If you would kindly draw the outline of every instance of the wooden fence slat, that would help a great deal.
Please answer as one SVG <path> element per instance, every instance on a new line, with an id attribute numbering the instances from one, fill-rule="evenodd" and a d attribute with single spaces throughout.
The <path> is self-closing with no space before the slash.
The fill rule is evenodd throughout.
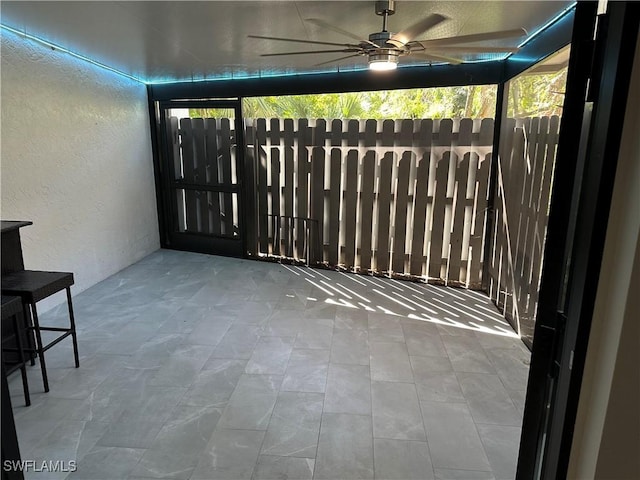
<path id="1" fill-rule="evenodd" d="M 547 227 L 549 202 L 551 191 L 551 185 L 556 156 L 558 139 L 559 134 L 560 120 L 558 116 L 552 116 L 549 121 L 549 128 L 546 140 L 546 150 L 540 192 L 540 198 L 537 209 L 538 211 L 538 220 L 535 234 L 537 239 L 536 244 L 536 252 L 533 263 L 532 272 L 532 280 L 529 285 L 530 304 L 537 305 L 539 284 L 542 267 L 544 250 L 544 241 Z M 535 308 L 530 307 L 531 312 L 535 312 Z"/>
<path id="2" fill-rule="evenodd" d="M 207 168 L 206 161 L 206 148 L 205 141 L 206 135 L 204 121 L 202 118 L 192 118 L 192 128 L 194 143 L 194 178 L 196 183 L 206 183 L 206 172 Z M 210 233 L 209 220 L 209 211 L 208 196 L 206 191 L 198 191 L 196 195 L 198 232 L 203 233 Z"/>
<path id="3" fill-rule="evenodd" d="M 220 124 L 219 130 L 220 136 L 220 153 L 222 169 L 222 182 L 226 185 L 232 185 L 232 166 L 231 164 L 234 160 L 231 150 L 231 121 L 227 118 L 222 118 Z M 223 197 L 223 235 L 233 235 L 233 194 L 224 192 Z"/>
<path id="4" fill-rule="evenodd" d="M 380 161 L 380 174 L 378 180 L 378 196 L 377 200 L 378 210 L 377 226 L 378 230 L 375 261 L 375 269 L 380 273 L 389 271 L 389 232 L 391 208 L 391 190 L 392 172 L 394 160 L 394 154 L 391 152 L 387 152 Z"/>
<path id="5" fill-rule="evenodd" d="M 309 188 L 308 182 L 309 168 L 308 147 L 311 142 L 311 132 L 307 119 L 298 119 L 298 131 L 299 133 L 297 155 L 297 189 L 295 193 L 297 202 L 296 215 L 301 218 L 308 218 Z M 307 240 L 305 232 L 305 222 L 299 220 L 295 225 L 296 233 L 295 239 L 296 249 L 296 258 L 301 259 L 305 258 L 307 246 Z"/>
<path id="6" fill-rule="evenodd" d="M 360 191 L 361 193 L 361 230 L 360 237 L 361 241 L 360 250 L 360 262 L 359 269 L 366 272 L 371 270 L 372 248 L 373 207 L 374 209 L 376 156 L 375 151 L 371 150 L 364 153 Z"/>
<path id="7" fill-rule="evenodd" d="M 357 185 L 358 163 L 358 150 L 350 150 L 347 154 L 345 167 L 346 171 L 346 177 L 344 189 L 344 200 L 343 223 L 345 230 L 345 239 L 344 264 L 346 268 L 352 269 L 355 263 L 356 225 L 357 189 L 352 186 Z"/>
<path id="8" fill-rule="evenodd" d="M 310 218 L 318 221 L 317 228 L 315 224 L 309 225 L 309 232 L 312 237 L 309 241 L 312 252 L 310 259 L 320 264 L 323 260 L 322 255 L 324 242 L 323 235 L 324 211 L 324 201 L 325 149 L 322 147 L 314 147 L 312 151 L 311 162 L 311 195 Z"/>
<path id="9" fill-rule="evenodd" d="M 271 239 L 272 253 L 275 255 L 280 255 L 281 247 L 281 242 L 280 209 L 280 149 L 276 147 L 271 147 L 271 209 L 270 213 L 274 216 L 270 217 L 271 229 Z"/>
<path id="10" fill-rule="evenodd" d="M 220 182 L 218 168 L 218 154 L 217 131 L 217 123 L 215 118 L 208 118 L 205 120 L 206 142 L 206 171 L 205 175 L 207 184 L 216 184 Z M 209 206 L 209 224 L 211 233 L 217 235 L 221 233 L 220 203 L 218 193 L 209 192 L 208 196 Z"/>
<path id="11" fill-rule="evenodd" d="M 330 265 L 337 266 L 339 262 L 340 232 L 341 189 L 342 159 L 342 151 L 338 148 L 331 149 L 330 172 L 329 212 L 329 238 L 328 261 Z"/>
<path id="12" fill-rule="evenodd" d="M 293 119 L 284 119 L 283 123 L 284 127 L 284 131 L 282 145 L 284 152 L 284 172 L 283 201 L 284 215 L 286 217 L 282 222 L 283 254 L 289 257 L 293 257 L 293 242 L 291 238 L 292 223 L 287 219 L 293 216 L 294 208 L 294 177 L 295 165 L 294 160 L 295 156 L 294 145 L 295 140 L 294 123 Z"/>
<path id="13" fill-rule="evenodd" d="M 456 189 L 453 208 L 452 206 L 453 218 L 453 226 L 450 239 L 449 260 L 447 279 L 447 284 L 459 285 L 466 280 L 461 278 L 462 247 L 465 225 L 465 214 L 467 203 L 466 199 L 467 191 L 467 185 L 469 173 L 469 168 L 470 154 L 468 154 L 457 164 L 456 181 Z"/>
<path id="14" fill-rule="evenodd" d="M 486 226 L 487 194 L 489 175 L 489 169 L 491 162 L 491 154 L 489 153 L 479 162 L 478 169 L 476 176 L 476 191 L 473 210 L 473 232 L 470 241 L 470 253 L 471 257 L 469 277 L 469 288 L 480 289 L 483 281 L 482 274 L 482 270 L 483 238 Z"/>
<path id="15" fill-rule="evenodd" d="M 546 132 L 540 131 L 547 126 L 538 118 L 531 118 L 530 133 L 528 139 L 528 161 L 522 199 L 523 223 L 518 242 L 518 258 L 517 269 L 518 279 L 516 283 L 516 296 L 518 303 L 518 311 L 520 323 L 529 323 L 528 310 L 528 283 L 530 276 L 531 248 L 536 215 L 533 206 L 534 187 L 539 161 L 538 152 L 541 139 L 546 138 Z"/>
<path id="16" fill-rule="evenodd" d="M 424 256 L 424 244 L 426 225 L 428 190 L 428 181 L 430 157 L 430 152 L 425 152 L 417 167 L 417 173 L 415 193 L 415 204 L 413 212 L 411 252 L 410 263 L 410 271 L 411 275 L 422 276 L 425 261 Z"/>
<path id="17" fill-rule="evenodd" d="M 405 152 L 399 162 L 396 187 L 395 202 L 393 253 L 392 270 L 397 273 L 405 274 L 406 262 L 406 226 L 408 203 L 409 176 L 413 160 L 413 156 L 412 152 Z"/>
<path id="18" fill-rule="evenodd" d="M 442 272 L 443 260 L 443 232 L 445 225 L 445 207 L 447 199 L 447 187 L 451 155 L 450 151 L 444 153 L 437 165 L 433 212 L 430 250 L 428 276 L 434 279 L 443 279 Z"/>
<path id="19" fill-rule="evenodd" d="M 183 177 L 185 182 L 190 183 L 195 182 L 194 148 L 194 144 L 192 122 L 190 118 L 182 118 L 180 121 L 182 138 L 181 145 L 183 152 Z M 195 190 L 191 189 L 185 189 L 186 232 L 198 232 L 198 215 L 197 194 Z"/>
<path id="20" fill-rule="evenodd" d="M 359 144 L 359 139 L 360 125 L 358 120 L 349 120 L 347 124 L 347 146 L 353 146 L 357 147 Z"/>
<path id="21" fill-rule="evenodd" d="M 180 135 L 178 121 L 178 117 L 170 117 L 166 125 L 167 137 L 169 144 L 168 149 L 168 153 L 170 156 L 170 164 L 173 168 L 173 172 L 170 174 L 173 180 L 182 178 L 182 161 L 180 151 Z M 175 207 L 175 215 L 173 220 L 177 224 L 171 228 L 177 228 L 180 232 L 186 224 L 185 213 L 182 203 L 178 198 L 174 198 L 173 200 Z M 181 195 L 177 193 L 176 195 Z"/>
<path id="22" fill-rule="evenodd" d="M 268 219 L 267 215 L 268 211 L 267 159 L 266 140 L 266 119 L 257 119 L 256 126 L 255 152 L 256 158 L 258 185 L 257 193 L 258 203 L 258 217 L 259 251 L 265 254 L 269 253 L 268 228 Z"/>
<path id="23" fill-rule="evenodd" d="M 330 142 L 331 146 L 342 146 L 342 138 L 343 134 L 342 129 L 342 119 L 333 119 L 331 123 Z"/>

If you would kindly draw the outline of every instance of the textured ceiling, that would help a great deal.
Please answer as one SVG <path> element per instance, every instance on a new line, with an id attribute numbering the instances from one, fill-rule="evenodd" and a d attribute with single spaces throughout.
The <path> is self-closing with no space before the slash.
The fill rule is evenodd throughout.
<path id="1" fill-rule="evenodd" d="M 264 53 L 321 49 L 321 46 L 247 38 L 249 34 L 346 43 L 354 41 L 337 33 L 324 30 L 304 19 L 316 18 L 363 37 L 381 30 L 382 19 L 374 13 L 374 1 L 264 1 L 137 2 L 56 2 L 2 1 L 0 6 L 3 25 L 62 47 L 144 81 L 152 82 L 223 78 L 323 71 L 349 70 L 366 67 L 366 59 L 358 57 L 320 67 L 314 66 L 345 54 L 321 54 L 278 57 L 259 57 Z M 400 1 L 396 2 L 396 14 L 389 17 L 389 30 L 397 31 L 432 13 L 438 13 L 449 18 L 420 38 L 428 39 L 524 27 L 531 35 L 573 3 L 565 1 Z M 480 45 L 496 46 L 518 45 L 523 39 L 484 42 Z M 410 56 L 402 58 L 401 65 L 426 62 Z M 493 57 L 466 55 L 464 61 L 474 61 Z"/>

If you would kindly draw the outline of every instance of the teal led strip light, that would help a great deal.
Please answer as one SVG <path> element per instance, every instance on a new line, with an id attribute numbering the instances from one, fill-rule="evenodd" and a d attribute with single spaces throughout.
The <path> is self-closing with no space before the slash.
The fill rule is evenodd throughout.
<path id="1" fill-rule="evenodd" d="M 16 29 L 0 23 L 0 29 L 6 30 L 19 36 L 36 42 L 48 47 L 69 55 L 73 57 L 96 66 L 100 68 L 117 74 L 140 83 L 147 84 L 144 80 L 128 74 L 78 53 L 72 51 L 41 38 Z"/>

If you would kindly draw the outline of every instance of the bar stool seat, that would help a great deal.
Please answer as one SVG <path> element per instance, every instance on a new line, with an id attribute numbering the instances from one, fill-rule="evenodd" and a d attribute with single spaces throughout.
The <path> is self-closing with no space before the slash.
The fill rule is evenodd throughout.
<path id="1" fill-rule="evenodd" d="M 44 352 L 58 343 L 68 336 L 72 336 L 76 369 L 79 367 L 79 361 L 77 341 L 70 288 L 74 283 L 73 273 L 29 270 L 20 270 L 2 276 L 2 293 L 6 295 L 15 295 L 21 297 L 25 309 L 31 308 L 32 318 L 32 324 L 30 328 L 34 331 L 36 339 L 36 349 L 40 362 L 45 392 L 49 391 Z M 36 303 L 62 290 L 66 290 L 70 327 L 46 327 L 40 326 L 36 307 Z M 50 342 L 45 346 L 42 341 L 41 331 L 55 331 L 64 333 Z"/>
<path id="2" fill-rule="evenodd" d="M 21 373 L 25 402 L 27 406 L 31 405 L 26 370 L 26 360 L 24 355 L 24 351 L 22 335 L 23 330 L 26 325 L 23 306 L 21 298 L 16 296 L 9 296 L 1 295 L 1 320 L 3 324 L 10 319 L 12 320 L 11 325 L 15 341 L 15 347 L 5 348 L 4 343 L 11 338 L 2 338 L 2 348 L 3 362 L 5 352 L 14 351 L 17 353 L 17 361 L 4 371 L 7 376 L 20 368 Z"/>

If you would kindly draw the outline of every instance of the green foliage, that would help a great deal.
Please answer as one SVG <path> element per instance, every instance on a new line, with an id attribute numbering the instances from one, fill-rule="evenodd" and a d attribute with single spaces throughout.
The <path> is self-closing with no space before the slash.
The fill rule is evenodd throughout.
<path id="1" fill-rule="evenodd" d="M 508 113 L 509 118 L 561 115 L 565 89 L 567 69 L 565 68 L 558 72 L 550 74 L 522 74 L 509 82 Z"/>
<path id="2" fill-rule="evenodd" d="M 495 116 L 496 85 L 481 85 L 435 88 L 306 95 L 249 97 L 242 100 L 244 118 L 294 118 L 361 119 L 486 118 Z M 559 73 L 542 75 L 522 75 L 510 82 L 508 115 L 517 117 L 561 114 L 564 87 L 566 82 L 566 68 Z M 190 117 L 218 117 L 232 115 L 232 110 L 218 109 L 190 109 Z"/>
<path id="3" fill-rule="evenodd" d="M 417 89 L 329 94 L 244 98 L 243 103 L 243 115 L 247 118 L 273 117 L 282 118 L 373 119 L 384 119 L 388 118 L 405 119 L 494 116 L 496 86 L 481 86 Z"/>

